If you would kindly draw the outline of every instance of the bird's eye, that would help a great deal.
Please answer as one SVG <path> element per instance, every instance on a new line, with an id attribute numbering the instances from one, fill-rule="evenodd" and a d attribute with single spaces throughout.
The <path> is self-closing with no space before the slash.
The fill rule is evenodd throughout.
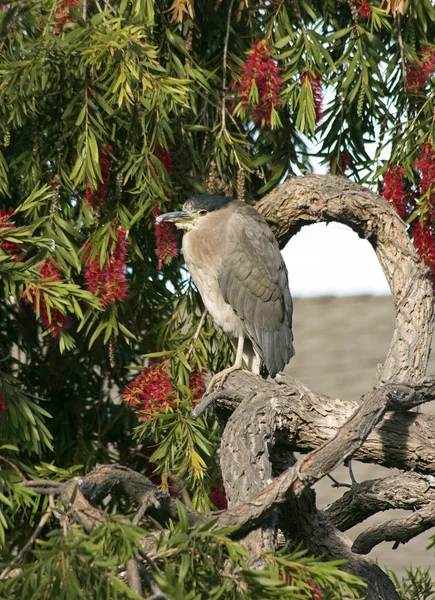
<path id="1" fill-rule="evenodd" d="M 198 216 L 203 216 L 207 215 L 207 210 L 203 209 L 201 210 L 200 210 L 198 214 L 200 215 Z"/>

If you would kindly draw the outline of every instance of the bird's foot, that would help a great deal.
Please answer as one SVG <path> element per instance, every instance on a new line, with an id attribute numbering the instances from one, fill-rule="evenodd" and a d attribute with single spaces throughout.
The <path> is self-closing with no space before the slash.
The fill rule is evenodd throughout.
<path id="1" fill-rule="evenodd" d="M 228 376 L 233 372 L 241 369 L 241 367 L 237 365 L 233 365 L 233 366 L 223 370 L 213 376 L 205 392 L 205 396 L 211 393 L 216 386 L 218 389 L 222 388 Z"/>

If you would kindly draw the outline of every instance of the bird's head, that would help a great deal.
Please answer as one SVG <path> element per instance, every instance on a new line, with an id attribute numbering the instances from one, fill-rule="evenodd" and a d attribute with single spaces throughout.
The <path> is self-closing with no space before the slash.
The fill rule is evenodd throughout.
<path id="1" fill-rule="evenodd" d="M 233 198 L 229 198 L 210 194 L 204 194 L 202 195 L 196 195 L 184 203 L 181 211 L 168 213 L 160 215 L 156 218 L 156 223 L 171 222 L 175 224 L 177 228 L 181 229 L 188 230 L 200 225 L 202 219 L 211 213 L 222 209 L 227 206 L 230 202 L 236 202 Z"/>

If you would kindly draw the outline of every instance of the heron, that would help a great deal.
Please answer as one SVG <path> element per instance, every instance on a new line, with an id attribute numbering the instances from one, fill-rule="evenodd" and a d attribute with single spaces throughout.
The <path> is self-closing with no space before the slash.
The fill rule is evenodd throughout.
<path id="1" fill-rule="evenodd" d="M 207 309 L 216 325 L 238 341 L 234 364 L 213 377 L 207 391 L 211 390 L 218 382 L 222 383 L 231 372 L 242 368 L 244 357 L 252 356 L 252 372 L 274 378 L 290 360 L 294 354 L 292 324 L 292 300 L 289 288 L 287 270 L 276 239 L 268 224 L 255 208 L 240 200 L 211 194 L 194 195 L 184 204 L 181 211 L 163 214 L 157 217 L 156 222 L 173 222 L 178 229 L 184 230 L 182 245 L 186 265 Z"/>

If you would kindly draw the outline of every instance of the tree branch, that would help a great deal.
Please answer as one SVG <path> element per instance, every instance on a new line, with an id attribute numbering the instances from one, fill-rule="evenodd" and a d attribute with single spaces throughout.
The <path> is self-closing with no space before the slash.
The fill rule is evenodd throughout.
<path id="1" fill-rule="evenodd" d="M 303 226 L 316 222 L 327 222 L 336 221 L 347 225 L 372 244 L 390 286 L 395 307 L 395 327 L 388 354 L 384 364 L 379 366 L 377 375 L 379 383 L 420 379 L 426 372 L 432 338 L 434 319 L 434 304 L 432 286 L 429 271 L 419 258 L 406 230 L 406 225 L 384 198 L 343 177 L 328 175 L 309 175 L 291 178 L 263 198 L 256 206 L 260 213 L 274 222 L 273 229 L 282 247 Z"/>
<path id="2" fill-rule="evenodd" d="M 396 541 L 395 548 L 401 543 L 404 544 L 421 533 L 431 528 L 435 525 L 435 502 L 431 502 L 421 509 L 406 517 L 388 520 L 368 528 L 358 536 L 353 545 L 352 550 L 360 554 L 368 554 L 375 546 L 384 541 Z"/>
<path id="3" fill-rule="evenodd" d="M 345 531 L 378 512 L 393 509 L 417 510 L 435 501 L 435 477 L 431 475 L 421 475 L 414 473 L 403 473 L 397 475 L 366 481 L 352 485 L 351 489 L 324 510 L 326 517 L 341 531 Z"/>

